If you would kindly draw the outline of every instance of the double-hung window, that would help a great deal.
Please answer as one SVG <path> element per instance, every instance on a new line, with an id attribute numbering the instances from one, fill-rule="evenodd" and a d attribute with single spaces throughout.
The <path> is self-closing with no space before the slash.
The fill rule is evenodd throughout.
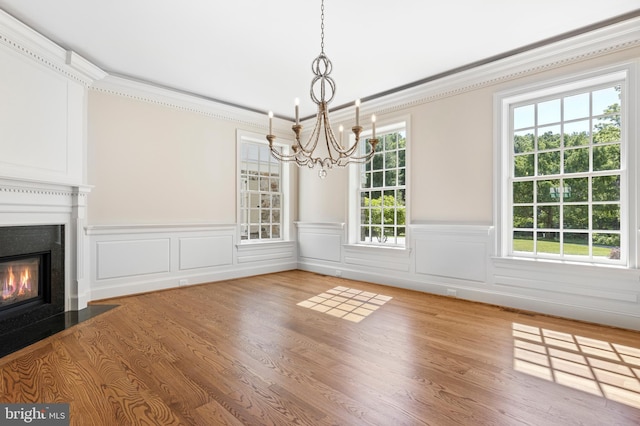
<path id="1" fill-rule="evenodd" d="M 503 213 L 502 232 L 503 254 L 508 256 L 529 257 L 591 262 L 625 264 L 628 257 L 628 226 L 627 138 L 625 131 L 625 73 L 614 73 L 532 92 L 518 94 L 509 99 L 503 99 L 503 153 L 502 208 Z"/>
<path id="2" fill-rule="evenodd" d="M 406 187 L 407 167 L 406 159 L 407 139 L 406 122 L 402 122 L 380 128 L 377 135 L 378 140 L 377 151 L 372 160 L 366 164 L 360 165 L 357 194 L 358 198 L 358 233 L 357 242 L 361 243 L 405 247 L 406 237 L 406 210 L 407 191 Z"/>
<path id="3" fill-rule="evenodd" d="M 238 136 L 239 172 L 239 214 L 240 236 L 241 242 L 271 241 L 283 239 L 283 220 L 286 215 L 284 208 L 284 198 L 286 183 L 282 164 L 273 157 L 266 142 L 262 142 L 258 136 L 244 133 Z"/>

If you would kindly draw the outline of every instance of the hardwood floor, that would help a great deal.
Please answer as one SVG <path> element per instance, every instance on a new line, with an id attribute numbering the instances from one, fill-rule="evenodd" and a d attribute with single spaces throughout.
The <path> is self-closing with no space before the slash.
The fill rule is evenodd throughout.
<path id="1" fill-rule="evenodd" d="M 0 359 L 0 402 L 70 403 L 71 425 L 636 425 L 640 423 L 640 333 L 533 314 L 520 313 L 487 305 L 297 271 L 253 277 L 121 298 L 103 302 L 121 306 Z M 329 311 L 339 306 L 364 313 L 360 319 Z M 385 296 L 384 303 L 377 303 L 365 293 Z"/>

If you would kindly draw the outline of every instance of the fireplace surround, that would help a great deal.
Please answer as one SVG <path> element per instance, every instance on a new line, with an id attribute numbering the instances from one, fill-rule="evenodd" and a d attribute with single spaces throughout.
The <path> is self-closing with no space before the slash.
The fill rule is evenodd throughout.
<path id="1" fill-rule="evenodd" d="M 42 320 L 49 318 L 65 311 L 65 234 L 64 225 L 0 226 L 0 285 L 2 289 L 0 308 L 0 336 L 20 329 Z"/>

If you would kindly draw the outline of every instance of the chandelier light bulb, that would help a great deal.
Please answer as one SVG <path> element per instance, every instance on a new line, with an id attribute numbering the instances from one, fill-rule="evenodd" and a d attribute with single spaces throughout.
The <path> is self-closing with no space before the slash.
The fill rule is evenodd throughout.
<path id="1" fill-rule="evenodd" d="M 372 126 L 372 139 L 376 139 L 376 123 L 375 125 L 376 120 L 376 116 L 374 115 L 371 116 Z"/>

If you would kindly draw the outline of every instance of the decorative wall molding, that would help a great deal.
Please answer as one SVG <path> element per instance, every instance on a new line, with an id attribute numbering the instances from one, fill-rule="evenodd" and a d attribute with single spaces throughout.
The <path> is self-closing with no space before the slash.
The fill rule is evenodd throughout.
<path id="1" fill-rule="evenodd" d="M 97 92 L 120 96 L 130 99 L 186 112 L 194 113 L 244 126 L 253 127 L 262 132 L 266 132 L 267 127 L 265 115 L 228 105 L 196 95 L 158 86 L 145 82 L 137 81 L 123 77 L 113 75 L 109 75 L 93 84 L 90 89 Z"/>
<path id="2" fill-rule="evenodd" d="M 416 273 L 436 277 L 440 277 L 484 284 L 487 280 L 488 261 L 492 254 L 492 226 L 472 225 L 458 225 L 429 224 L 425 225 L 411 225 L 410 228 L 415 254 Z"/>
<path id="3" fill-rule="evenodd" d="M 409 272 L 411 269 L 411 249 L 369 245 L 348 244 L 343 246 L 345 264 L 361 267 L 372 268 L 391 271 Z"/>
<path id="4" fill-rule="evenodd" d="M 249 264 L 262 261 L 272 261 L 280 259 L 297 259 L 296 243 L 293 241 L 275 241 L 273 242 L 266 242 L 242 244 L 238 244 L 236 247 L 238 256 L 237 261 L 240 264 Z"/>
<path id="5" fill-rule="evenodd" d="M 406 250 L 352 245 L 344 245 L 340 251 L 337 241 L 329 240 L 329 244 L 318 251 L 321 255 L 305 256 L 305 238 L 312 237 L 311 242 L 325 241 L 313 239 L 317 233 L 337 237 L 343 234 L 342 224 L 297 223 L 301 253 L 298 259 L 298 268 L 303 270 L 442 295 L 452 295 L 463 299 L 639 330 L 640 322 L 640 271 L 622 268 L 517 259 L 496 258 L 494 251 L 494 227 L 486 224 L 459 224 L 425 223 L 409 225 L 410 245 Z M 340 259 L 331 257 L 332 250 L 341 253 Z"/>
<path id="6" fill-rule="evenodd" d="M 0 178 L 0 192 L 5 193 L 6 196 L 18 196 L 23 195 L 32 196 L 37 195 L 55 197 L 85 197 L 91 190 L 92 186 L 88 185 L 68 185 L 41 181 L 6 178 Z"/>
<path id="7" fill-rule="evenodd" d="M 71 51 L 67 51 L 0 9 L 0 43 L 16 53 L 23 55 L 49 69 L 83 85 L 88 86 L 96 80 L 104 78 L 107 74 L 99 68 L 76 53 Z"/>
<path id="8" fill-rule="evenodd" d="M 295 269 L 297 265 L 295 243 L 284 241 L 269 243 L 237 244 L 237 226 L 232 224 L 124 224 L 120 225 L 98 225 L 84 227 L 89 244 L 91 300 L 103 299 L 188 285 L 202 284 L 210 282 Z"/>
<path id="9" fill-rule="evenodd" d="M 301 222 L 295 222 L 297 230 L 298 254 L 300 258 L 307 258 L 327 262 L 342 262 L 342 246 L 345 240 L 345 223 L 323 223 Z"/>
<path id="10" fill-rule="evenodd" d="M 222 232 L 235 232 L 236 228 L 235 224 L 199 223 L 186 223 L 182 224 L 124 224 L 102 225 L 92 225 L 86 227 L 86 233 L 91 236 L 100 235 L 128 235 L 154 233 L 152 234 L 165 233 L 193 232 L 195 233 L 211 231 Z"/>

